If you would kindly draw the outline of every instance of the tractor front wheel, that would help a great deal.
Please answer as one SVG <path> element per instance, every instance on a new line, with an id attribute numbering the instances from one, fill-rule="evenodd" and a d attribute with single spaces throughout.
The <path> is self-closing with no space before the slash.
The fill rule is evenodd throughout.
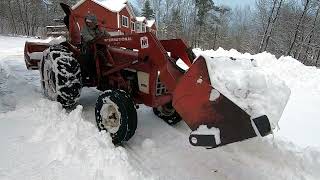
<path id="1" fill-rule="evenodd" d="M 81 79 L 81 74 L 80 65 L 77 60 L 73 57 L 71 52 L 65 47 L 61 45 L 53 45 L 46 50 L 42 59 L 40 67 L 41 81 L 41 85 L 45 96 L 54 101 L 58 101 L 62 106 L 66 108 L 70 108 L 74 106 L 80 96 L 82 86 Z"/>
<path id="2" fill-rule="evenodd" d="M 153 109 L 154 114 L 165 121 L 167 123 L 170 125 L 174 125 L 181 121 L 182 119 L 180 115 L 177 112 L 172 105 L 172 103 L 171 102 Z"/>
<path id="3" fill-rule="evenodd" d="M 104 130 L 110 133 L 112 140 L 115 145 L 118 145 L 125 141 L 128 141 L 134 134 L 137 127 L 137 113 L 133 102 L 130 97 L 126 92 L 119 90 L 108 90 L 103 93 L 99 96 L 96 104 L 95 111 L 97 125 L 100 131 Z"/>

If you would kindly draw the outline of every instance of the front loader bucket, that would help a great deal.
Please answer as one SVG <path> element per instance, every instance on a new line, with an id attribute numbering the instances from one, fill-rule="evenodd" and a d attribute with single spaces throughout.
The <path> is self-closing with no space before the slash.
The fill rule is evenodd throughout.
<path id="1" fill-rule="evenodd" d="M 195 146 L 216 147 L 240 141 L 257 136 L 257 135 L 265 136 L 271 133 L 271 127 L 267 116 L 264 115 L 254 119 L 238 106 L 214 88 L 216 86 L 211 83 L 205 59 L 201 55 L 194 63 L 183 77 L 182 76 L 173 94 L 173 105 L 177 111 L 188 125 L 193 131 L 191 134 L 189 139 L 191 144 Z M 203 125 L 207 126 L 203 131 Z"/>

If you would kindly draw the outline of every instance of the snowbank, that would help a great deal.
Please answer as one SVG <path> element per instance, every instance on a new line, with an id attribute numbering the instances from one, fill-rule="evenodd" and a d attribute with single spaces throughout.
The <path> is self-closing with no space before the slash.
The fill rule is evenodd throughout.
<path id="1" fill-rule="evenodd" d="M 112 143 L 110 135 L 104 132 L 98 132 L 96 126 L 90 122 L 86 121 L 82 118 L 82 106 L 78 106 L 76 109 L 69 113 L 62 109 L 60 104 L 43 99 L 32 103 L 27 106 L 19 108 L 10 112 L 0 114 L 1 125 L 5 125 L 7 129 L 14 132 L 6 133 L 4 130 L 1 140 L 2 144 L 10 149 L 1 149 L 1 158 L 0 167 L 6 167 L 0 175 L 0 179 L 77 179 L 82 180 L 93 179 L 100 180 L 111 179 L 124 180 L 131 179 L 135 180 L 152 179 L 151 177 L 146 177 L 142 172 L 138 170 L 130 164 L 127 152 L 123 147 L 115 147 Z M 14 161 L 11 161 L 11 156 L 5 155 L 11 153 L 18 154 L 21 149 L 24 152 L 18 156 L 14 157 Z M 5 137 L 11 134 L 18 138 L 21 133 L 22 139 L 13 140 L 12 138 Z M 2 164 L 11 162 L 9 166 Z M 13 170 L 17 167 L 18 171 Z M 20 147 L 16 150 L 14 147 Z"/>
<path id="2" fill-rule="evenodd" d="M 41 115 L 37 122 L 39 125 L 32 138 L 30 138 L 29 142 L 39 144 L 47 144 L 49 152 L 48 155 L 49 167 L 58 170 L 58 174 L 62 176 L 57 179 L 63 179 L 63 175 L 71 179 L 80 179 L 76 177 L 81 177 L 81 179 L 120 179 L 137 179 L 135 180 L 147 179 L 143 174 L 130 165 L 126 150 L 122 147 L 115 147 L 112 142 L 110 135 L 104 132 L 99 132 L 94 124 L 86 121 L 82 118 L 82 106 L 78 106 L 76 109 L 69 113 L 67 113 L 56 103 L 48 102 L 45 100 L 41 100 L 36 106 L 37 112 L 31 112 Z M 78 172 L 78 174 L 71 173 L 73 172 Z"/>
<path id="3" fill-rule="evenodd" d="M 273 55 L 269 53 L 265 52 L 254 55 L 247 53 L 241 53 L 233 49 L 229 50 L 224 50 L 223 48 L 219 48 L 217 51 L 211 50 L 202 51 L 201 49 L 194 49 L 195 54 L 199 55 L 204 54 L 210 57 L 223 57 L 223 56 L 236 58 L 239 59 L 254 59 L 256 66 L 262 69 L 266 73 L 270 74 L 275 75 L 280 79 L 284 81 L 291 89 L 306 89 L 309 91 L 319 93 L 320 91 L 320 70 L 315 67 L 306 66 L 302 64 L 302 63 L 295 59 L 290 56 L 283 56 L 278 59 Z"/>

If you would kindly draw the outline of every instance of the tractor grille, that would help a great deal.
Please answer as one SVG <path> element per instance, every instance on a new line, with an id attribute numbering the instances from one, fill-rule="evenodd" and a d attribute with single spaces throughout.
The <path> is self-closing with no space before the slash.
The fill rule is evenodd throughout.
<path id="1" fill-rule="evenodd" d="M 160 80 L 159 76 L 158 75 L 156 86 L 156 96 L 160 96 L 164 94 L 168 93 L 168 91 L 165 86 Z"/>

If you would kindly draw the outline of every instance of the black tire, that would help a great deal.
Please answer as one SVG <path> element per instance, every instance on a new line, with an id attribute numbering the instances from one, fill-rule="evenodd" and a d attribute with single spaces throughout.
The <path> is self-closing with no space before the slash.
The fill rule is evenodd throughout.
<path id="1" fill-rule="evenodd" d="M 127 141 L 132 138 L 135 133 L 135 132 L 137 128 L 138 120 L 137 122 L 138 117 L 137 116 L 136 107 L 134 101 L 130 95 L 126 92 L 122 90 L 116 90 L 124 97 L 124 101 L 129 105 L 127 107 L 129 112 L 134 112 L 136 113 L 132 113 L 130 117 L 133 119 L 129 121 L 129 125 L 132 128 L 129 128 L 129 131 L 127 135 L 125 140 Z"/>
<path id="2" fill-rule="evenodd" d="M 53 45 L 44 52 L 44 56 L 41 62 L 40 70 L 41 76 L 41 84 L 44 95 L 50 99 L 50 100 L 57 101 L 62 104 L 63 107 L 67 108 L 71 108 L 76 104 L 78 99 L 79 99 L 82 87 L 81 78 L 81 72 L 80 65 L 69 50 L 65 47 L 61 45 Z"/>
<path id="3" fill-rule="evenodd" d="M 162 106 L 156 107 L 158 108 L 153 108 L 153 111 L 155 115 L 164 120 L 167 124 L 171 125 L 175 125 L 176 124 L 182 120 L 181 116 L 179 115 L 172 105 L 172 103 L 171 102 Z"/>
<path id="4" fill-rule="evenodd" d="M 108 90 L 103 93 L 99 96 L 96 104 L 95 111 L 97 126 L 100 131 L 104 130 L 110 133 L 112 140 L 115 145 L 118 145 L 125 141 L 128 141 L 134 134 L 137 127 L 137 113 L 133 102 L 130 97 L 126 92 L 118 90 Z M 107 124 L 112 124 L 110 126 Z"/>

